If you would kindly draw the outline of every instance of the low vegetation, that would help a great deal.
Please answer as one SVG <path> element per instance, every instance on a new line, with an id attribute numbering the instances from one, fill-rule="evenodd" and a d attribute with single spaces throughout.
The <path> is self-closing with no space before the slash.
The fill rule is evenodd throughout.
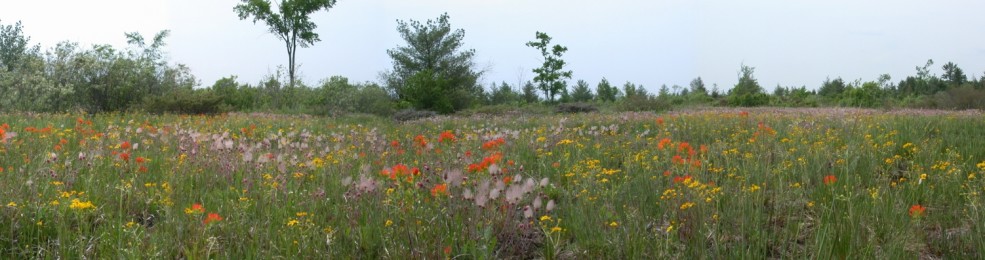
<path id="1" fill-rule="evenodd" d="M 735 110 L 706 109 L 667 113 L 589 113 L 564 115 L 443 117 L 400 123 L 387 119 L 306 117 L 262 114 L 191 116 L 132 114 L 67 115 L 0 114 L 0 254 L 7 258 L 272 258 L 311 255 L 365 258 L 649 258 L 982 258 L 985 245 L 981 239 L 985 221 L 981 210 L 985 168 L 983 114 L 916 110 L 892 112 L 851 109 L 765 109 Z"/>

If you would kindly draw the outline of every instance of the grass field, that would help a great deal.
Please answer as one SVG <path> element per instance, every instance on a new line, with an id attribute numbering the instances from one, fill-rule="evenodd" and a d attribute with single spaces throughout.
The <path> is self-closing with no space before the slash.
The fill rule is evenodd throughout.
<path id="1" fill-rule="evenodd" d="M 985 213 L 982 196 L 985 189 L 985 115 L 972 112 L 898 111 L 839 109 L 751 109 L 743 110 L 694 110 L 666 113 L 611 113 L 543 116 L 450 117 L 403 123 L 373 117 L 321 118 L 252 114 L 216 116 L 157 116 L 138 114 L 74 115 L 0 114 L 0 258 L 125 258 L 129 259 L 304 258 L 487 259 L 491 258 L 608 259 L 717 258 L 733 259 L 794 258 L 844 259 L 985 258 Z"/>

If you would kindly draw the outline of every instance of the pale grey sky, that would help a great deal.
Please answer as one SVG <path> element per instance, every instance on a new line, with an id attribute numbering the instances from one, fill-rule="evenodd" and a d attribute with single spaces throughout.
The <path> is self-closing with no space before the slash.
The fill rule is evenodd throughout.
<path id="1" fill-rule="evenodd" d="M 466 30 L 465 46 L 477 50 L 476 64 L 488 71 L 481 82 L 515 82 L 534 78 L 531 69 L 540 65 L 539 52 L 523 44 L 533 39 L 536 31 L 548 32 L 556 42 L 570 48 L 564 57 L 575 74 L 572 81 L 583 78 L 594 86 L 603 76 L 616 85 L 629 81 L 643 85 L 654 92 L 661 84 L 686 86 L 691 79 L 700 75 L 709 86 L 716 82 L 723 91 L 736 83 L 740 63 L 755 67 L 760 84 L 769 91 L 776 85 L 817 87 L 826 77 L 871 80 L 887 72 L 896 81 L 915 73 L 914 67 L 934 58 L 934 72 L 939 74 L 941 64 L 953 60 L 970 76 L 985 73 L 985 14 L 985 1 L 847 0 L 804 1 L 782 0 L 647 1 L 625 0 L 595 1 L 568 0 L 339 0 L 337 6 L 314 16 L 322 41 L 298 52 L 302 80 L 310 84 L 337 74 L 356 82 L 377 80 L 378 73 L 392 66 L 385 50 L 404 44 L 395 30 L 397 19 L 427 20 L 449 12 L 453 27 Z M 267 31 L 266 25 L 239 20 L 232 10 L 239 0 L 36 0 L 32 1 L 0 0 L 0 23 L 9 24 L 22 20 L 26 34 L 45 49 L 65 39 L 85 44 L 104 43 L 125 47 L 124 32 L 137 31 L 147 36 L 168 28 L 173 34 L 167 41 L 170 61 L 187 64 L 206 87 L 219 78 L 233 74 L 252 84 L 287 61 L 283 44 Z"/>

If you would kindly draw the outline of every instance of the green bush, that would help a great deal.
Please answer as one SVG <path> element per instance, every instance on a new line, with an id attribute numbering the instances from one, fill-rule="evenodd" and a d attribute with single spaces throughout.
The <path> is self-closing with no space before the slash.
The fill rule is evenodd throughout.
<path id="1" fill-rule="evenodd" d="M 668 110 L 672 107 L 667 101 L 643 95 L 633 95 L 620 100 L 614 108 L 618 111 L 661 111 Z"/>
<path id="2" fill-rule="evenodd" d="M 762 106 L 768 104 L 770 99 L 768 95 L 763 93 L 745 93 L 747 94 L 729 95 L 727 101 L 729 106 L 734 106 L 749 107 L 758 106 Z"/>
<path id="3" fill-rule="evenodd" d="M 177 89 L 160 96 L 147 98 L 144 102 L 144 108 L 147 112 L 160 114 L 164 113 L 185 114 L 213 114 L 226 112 L 232 109 L 230 106 L 224 103 L 222 97 L 206 90 Z"/>
<path id="4" fill-rule="evenodd" d="M 951 88 L 944 92 L 939 92 L 933 96 L 933 102 L 936 108 L 959 109 L 985 109 L 985 90 L 979 90 L 969 86 L 967 87 Z"/>
<path id="5" fill-rule="evenodd" d="M 393 117 L 396 121 L 400 121 L 402 122 L 428 118 L 433 117 L 437 115 L 437 113 L 433 111 L 423 110 L 408 109 L 404 109 L 395 113 Z"/>
<path id="6" fill-rule="evenodd" d="M 595 106 L 591 104 L 583 103 L 564 103 L 558 105 L 555 109 L 555 113 L 582 113 L 597 112 L 599 109 Z"/>

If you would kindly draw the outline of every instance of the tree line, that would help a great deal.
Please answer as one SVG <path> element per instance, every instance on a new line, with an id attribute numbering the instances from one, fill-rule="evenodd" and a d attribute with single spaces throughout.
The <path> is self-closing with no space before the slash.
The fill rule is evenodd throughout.
<path id="1" fill-rule="evenodd" d="M 240 18 L 266 22 L 272 34 L 285 42 L 289 61 L 286 76 L 282 68 L 254 84 L 239 82 L 235 75 L 219 79 L 210 86 L 195 88 L 200 84 L 187 66 L 169 61 L 163 51 L 169 31 L 161 31 L 148 40 L 138 33 L 126 33 L 128 45 L 121 50 L 108 45 L 83 47 L 76 43 L 64 42 L 44 51 L 37 45 L 32 45 L 20 22 L 10 25 L 0 24 L 0 111 L 24 111 L 57 112 L 79 110 L 90 112 L 141 111 L 165 113 L 212 113 L 232 111 L 269 111 L 289 113 L 328 114 L 367 113 L 387 116 L 399 110 L 413 109 L 449 113 L 485 106 L 522 106 L 532 104 L 580 103 L 620 110 L 659 110 L 677 106 L 834 106 L 857 107 L 917 107 L 963 109 L 985 109 L 985 76 L 970 79 L 957 64 L 949 62 L 942 66 L 943 75 L 931 74 L 933 60 L 916 67 L 916 74 L 895 82 L 886 74 L 872 81 L 825 79 L 816 90 L 801 86 L 777 86 L 769 93 L 754 76 L 755 67 L 740 65 L 737 83 L 725 92 L 716 85 L 709 86 L 698 76 L 687 87 L 661 85 L 656 93 L 651 93 L 643 86 L 632 83 L 614 84 L 603 78 L 593 85 L 584 80 L 578 80 L 569 85 L 573 72 L 567 69 L 562 55 L 569 50 L 560 44 L 551 44 L 552 38 L 545 32 L 536 32 L 533 40 L 525 44 L 542 56 L 542 66 L 531 70 L 537 76 L 520 86 L 504 82 L 483 86 L 479 81 L 483 74 L 473 62 L 475 50 L 463 49 L 465 30 L 452 28 L 448 13 L 427 21 L 397 21 L 397 30 L 405 44 L 387 50 L 393 67 L 381 73 L 380 83 L 369 82 L 355 83 L 342 76 L 335 76 L 311 85 L 296 80 L 295 62 L 299 47 L 310 47 L 321 39 L 313 31 L 317 26 L 307 18 L 313 12 L 331 9 L 335 0 L 283 1 L 275 4 L 262 0 L 245 0 L 233 9 Z"/>

